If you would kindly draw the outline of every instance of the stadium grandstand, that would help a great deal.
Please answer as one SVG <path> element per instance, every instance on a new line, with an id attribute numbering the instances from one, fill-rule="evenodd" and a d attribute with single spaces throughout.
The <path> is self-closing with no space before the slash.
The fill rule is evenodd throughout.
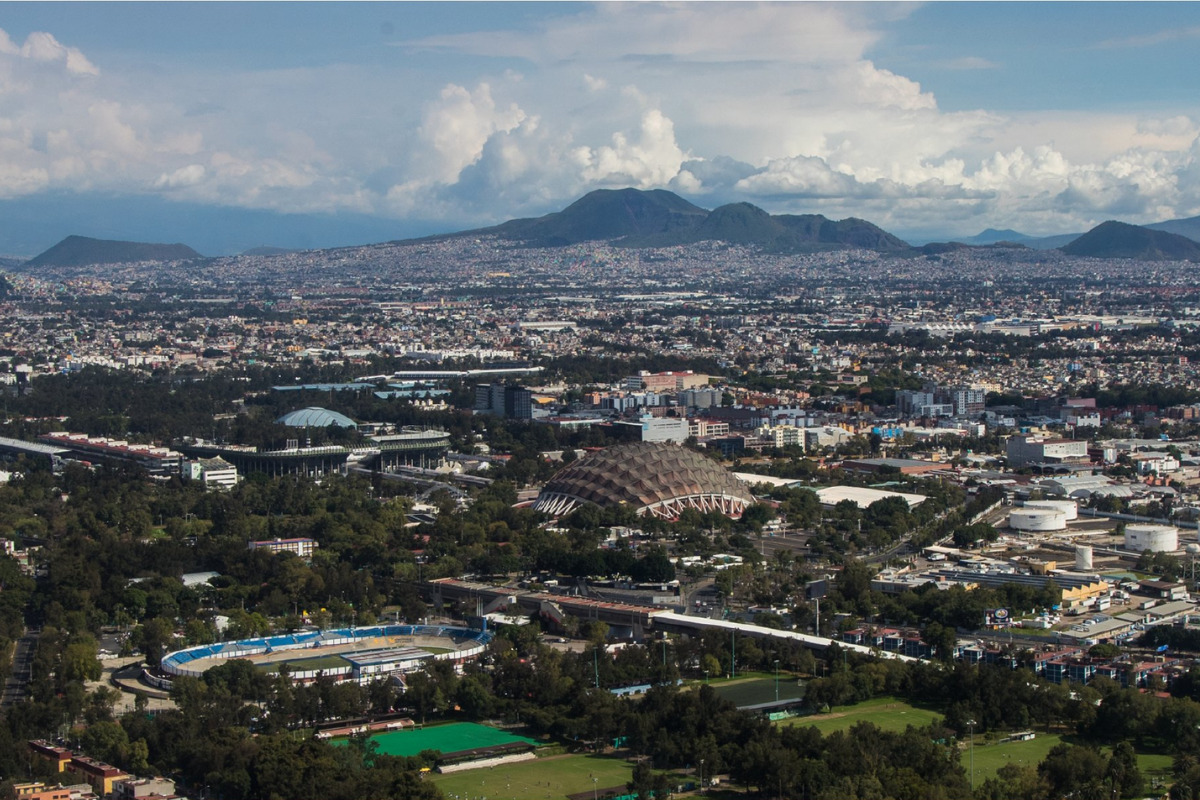
<path id="1" fill-rule="evenodd" d="M 173 678 L 180 676 L 198 677 L 211 668 L 232 659 L 246 659 L 263 671 L 278 672 L 286 668 L 291 679 L 298 683 L 312 682 L 322 675 L 340 682 L 356 682 L 363 684 L 382 678 L 403 678 L 403 674 L 421 669 L 428 660 L 446 660 L 458 665 L 482 655 L 494 635 L 489 631 L 465 627 L 422 625 L 379 625 L 322 631 L 309 631 L 191 647 L 167 654 L 162 660 L 158 672 L 146 671 L 143 676 L 151 685 L 170 690 Z"/>

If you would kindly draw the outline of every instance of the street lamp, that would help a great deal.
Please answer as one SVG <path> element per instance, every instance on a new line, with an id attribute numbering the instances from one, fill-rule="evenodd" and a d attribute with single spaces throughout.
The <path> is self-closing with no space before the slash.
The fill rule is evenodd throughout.
<path id="1" fill-rule="evenodd" d="M 779 659 L 774 659 L 775 671 L 775 700 L 777 704 L 779 701 Z"/>
<path id="2" fill-rule="evenodd" d="M 704 759 L 702 757 L 699 762 L 700 768 L 700 791 L 703 795 L 704 791 L 703 768 L 704 763 Z"/>
<path id="3" fill-rule="evenodd" d="M 593 796 L 594 800 L 596 800 L 597 794 L 597 782 L 598 778 L 593 775 L 592 781 L 593 779 Z"/>
<path id="4" fill-rule="evenodd" d="M 970 734 L 970 783 L 973 792 L 974 784 L 973 752 L 973 730 L 976 724 L 976 722 L 972 719 L 965 723 L 968 725 Z"/>

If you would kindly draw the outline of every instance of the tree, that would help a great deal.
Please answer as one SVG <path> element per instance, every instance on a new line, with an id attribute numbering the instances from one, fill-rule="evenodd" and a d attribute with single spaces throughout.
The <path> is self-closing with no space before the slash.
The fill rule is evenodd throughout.
<path id="1" fill-rule="evenodd" d="M 81 738 L 82 750 L 94 758 L 114 764 L 124 764 L 130 753 L 130 744 L 128 736 L 122 726 L 115 722 L 98 722 L 87 727 Z"/>
<path id="2" fill-rule="evenodd" d="M 1059 798 L 1073 797 L 1082 800 L 1106 800 L 1104 784 L 1108 764 L 1098 750 L 1088 747 L 1063 744 L 1055 745 L 1038 767 L 1038 773 L 1049 783 L 1050 797 Z"/>
<path id="3" fill-rule="evenodd" d="M 931 622 L 926 627 L 922 636 L 925 643 L 933 647 L 935 657 L 944 662 L 953 662 L 957 638 L 954 628 L 944 626 L 936 622 Z"/>
<path id="4" fill-rule="evenodd" d="M 95 639 L 89 635 L 82 635 L 65 647 L 61 656 L 60 677 L 65 681 L 91 681 L 98 680 L 102 673 L 102 668 L 98 658 L 98 646 Z"/>
<path id="5" fill-rule="evenodd" d="M 1139 796 L 1142 791 L 1144 781 L 1138 768 L 1136 754 L 1132 746 L 1127 742 L 1120 742 L 1115 748 L 1110 758 L 1106 777 L 1111 787 L 1112 796 L 1128 798 Z"/>

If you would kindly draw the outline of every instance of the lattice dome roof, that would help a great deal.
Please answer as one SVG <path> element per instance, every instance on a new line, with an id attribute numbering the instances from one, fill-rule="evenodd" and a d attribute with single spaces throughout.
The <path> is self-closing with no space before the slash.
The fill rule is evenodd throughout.
<path id="1" fill-rule="evenodd" d="M 701 510 L 716 509 L 735 517 L 754 501 L 744 484 L 725 468 L 699 453 L 674 444 L 655 442 L 633 442 L 613 446 L 586 456 L 560 470 L 546 485 L 534 507 L 555 514 L 568 513 L 581 503 L 590 503 L 603 507 L 628 504 L 641 513 L 649 510 L 657 516 L 675 517 L 681 507 L 692 507 Z"/>

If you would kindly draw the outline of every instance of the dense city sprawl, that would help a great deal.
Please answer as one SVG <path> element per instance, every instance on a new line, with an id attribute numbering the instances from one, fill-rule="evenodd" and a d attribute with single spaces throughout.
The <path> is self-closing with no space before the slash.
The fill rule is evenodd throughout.
<path id="1" fill-rule="evenodd" d="M 0 666 L 6 681 L 0 730 L 0 794 L 32 798 L 666 797 L 670 794 L 796 798 L 1192 798 L 1200 788 L 1200 540 L 1200 281 L 1192 264 L 1090 259 L 1008 245 L 895 254 L 848 250 L 781 256 L 714 242 L 652 250 L 590 244 L 534 249 L 483 236 L 197 261 L 10 270 L 1 285 Z"/>

